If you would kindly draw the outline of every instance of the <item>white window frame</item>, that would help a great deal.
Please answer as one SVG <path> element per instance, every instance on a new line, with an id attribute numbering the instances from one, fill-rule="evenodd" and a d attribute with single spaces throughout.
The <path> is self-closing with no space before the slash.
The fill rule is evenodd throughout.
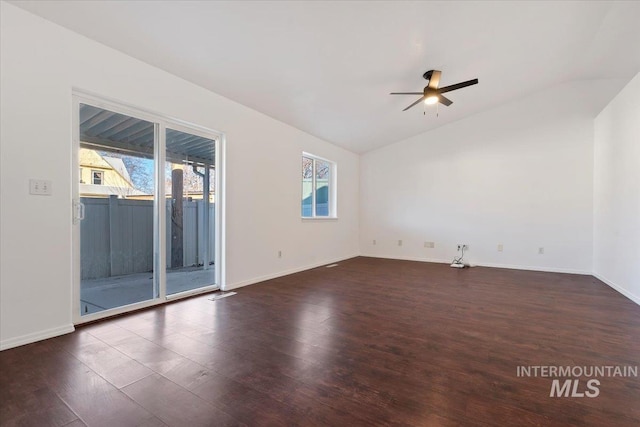
<path id="1" fill-rule="evenodd" d="M 303 216 L 301 211 L 301 220 L 333 220 L 337 219 L 337 163 L 331 160 L 306 152 L 302 152 L 301 161 L 305 158 L 312 160 L 312 195 L 311 216 Z M 329 181 L 329 214 L 326 216 L 316 216 L 316 161 L 321 161 L 330 164 Z M 303 191 L 303 181 L 301 176 L 300 189 L 300 203 L 299 208 L 302 209 Z"/>
<path id="2" fill-rule="evenodd" d="M 105 185 L 104 182 L 104 171 L 92 169 L 91 172 L 91 184 L 96 185 Z M 96 174 L 96 173 L 100 174 L 100 183 L 98 184 L 95 183 L 95 178 L 94 174 Z"/>

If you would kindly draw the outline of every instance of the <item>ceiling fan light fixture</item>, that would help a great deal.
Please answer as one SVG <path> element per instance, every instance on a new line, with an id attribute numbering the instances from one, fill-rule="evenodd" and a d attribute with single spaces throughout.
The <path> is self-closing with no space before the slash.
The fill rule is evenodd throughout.
<path id="1" fill-rule="evenodd" d="M 432 105 L 436 104 L 439 100 L 438 96 L 434 95 L 433 95 L 425 98 L 424 103 L 428 105 Z"/>
<path id="2" fill-rule="evenodd" d="M 422 95 L 410 105 L 402 111 L 406 111 L 424 101 L 425 105 L 434 105 L 440 103 L 448 107 L 454 102 L 442 94 L 477 84 L 478 84 L 478 78 L 471 80 L 443 87 L 439 87 L 441 71 L 437 70 L 429 70 L 422 76 L 429 81 L 428 85 L 424 88 L 422 92 L 391 92 L 390 95 Z"/>

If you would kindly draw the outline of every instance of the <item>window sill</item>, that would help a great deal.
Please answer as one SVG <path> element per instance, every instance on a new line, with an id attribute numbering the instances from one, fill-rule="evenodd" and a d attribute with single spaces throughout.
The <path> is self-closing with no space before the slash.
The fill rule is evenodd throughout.
<path id="1" fill-rule="evenodd" d="M 301 217 L 301 220 L 304 222 L 311 221 L 309 222 L 318 221 L 337 221 L 338 219 L 338 217 Z"/>

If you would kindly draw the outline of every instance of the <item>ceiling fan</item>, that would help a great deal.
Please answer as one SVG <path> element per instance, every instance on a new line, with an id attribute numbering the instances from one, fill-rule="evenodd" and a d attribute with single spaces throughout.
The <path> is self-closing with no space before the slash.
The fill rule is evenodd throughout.
<path id="1" fill-rule="evenodd" d="M 429 70 L 422 75 L 428 81 L 428 85 L 424 87 L 423 92 L 403 92 L 389 93 L 392 95 L 422 95 L 419 99 L 404 109 L 404 112 L 424 100 L 425 104 L 431 105 L 439 102 L 446 106 L 450 106 L 453 102 L 441 94 L 473 85 L 478 84 L 478 79 L 471 80 L 440 88 L 439 87 L 441 71 L 437 70 Z"/>

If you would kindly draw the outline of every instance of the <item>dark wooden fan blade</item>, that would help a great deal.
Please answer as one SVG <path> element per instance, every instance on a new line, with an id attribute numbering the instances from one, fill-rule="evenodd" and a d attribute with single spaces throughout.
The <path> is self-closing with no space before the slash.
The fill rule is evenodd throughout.
<path id="1" fill-rule="evenodd" d="M 416 105 L 422 101 L 423 101 L 424 97 L 423 95 L 421 98 L 420 98 L 416 101 L 404 109 L 403 111 L 405 111 L 411 108 Z"/>
<path id="2" fill-rule="evenodd" d="M 455 90 L 459 89 L 473 85 L 478 84 L 478 79 L 475 79 L 471 80 L 452 85 L 441 88 L 437 91 L 440 93 L 444 93 Z"/>
<path id="3" fill-rule="evenodd" d="M 441 71 L 435 70 L 433 70 L 428 83 L 428 87 L 432 89 L 436 89 L 438 88 L 441 74 Z"/>
<path id="4" fill-rule="evenodd" d="M 449 106 L 454 102 L 450 100 L 442 95 L 439 95 L 438 97 L 440 103 L 446 106 Z"/>
<path id="5" fill-rule="evenodd" d="M 392 95 L 423 95 L 423 92 L 400 92 L 398 93 L 389 93 Z"/>

